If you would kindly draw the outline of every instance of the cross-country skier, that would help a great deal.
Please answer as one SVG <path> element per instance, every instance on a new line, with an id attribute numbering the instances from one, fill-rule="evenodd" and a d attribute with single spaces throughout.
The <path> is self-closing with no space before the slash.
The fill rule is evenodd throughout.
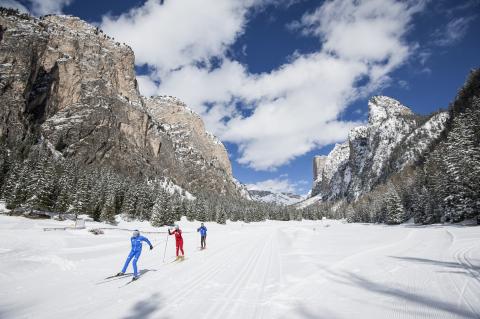
<path id="1" fill-rule="evenodd" d="M 184 258 L 183 241 L 182 232 L 179 227 L 177 224 L 172 232 L 169 228 L 168 231 L 169 235 L 175 235 L 176 245 L 176 258 L 179 259 Z M 179 249 L 181 252 L 182 256 L 179 256 Z"/>
<path id="2" fill-rule="evenodd" d="M 207 228 L 203 225 L 205 224 L 201 223 L 201 227 L 197 229 L 197 232 L 199 232 L 201 236 L 201 249 L 205 249 L 206 248 L 206 244 Z"/>
<path id="3" fill-rule="evenodd" d="M 121 272 L 116 275 L 119 276 L 124 275 L 131 260 L 133 257 L 133 265 L 134 275 L 132 280 L 138 280 L 137 263 L 142 251 L 142 241 L 146 242 L 150 247 L 150 250 L 154 249 L 151 243 L 146 237 L 140 235 L 140 232 L 137 230 L 135 230 L 132 235 L 131 240 L 131 250 L 127 258 L 123 268 Z"/>

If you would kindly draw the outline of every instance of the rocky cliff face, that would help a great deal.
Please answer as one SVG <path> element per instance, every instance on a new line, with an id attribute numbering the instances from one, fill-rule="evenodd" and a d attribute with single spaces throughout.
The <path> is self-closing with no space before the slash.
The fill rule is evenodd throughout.
<path id="1" fill-rule="evenodd" d="M 239 195 L 241 191 L 232 176 L 230 163 L 224 146 L 214 137 L 206 132 L 201 119 L 178 100 L 165 97 L 146 99 L 139 95 L 134 68 L 134 53 L 129 47 L 115 42 L 96 28 L 77 18 L 65 16 L 50 16 L 39 19 L 13 14 L 3 11 L 0 15 L 0 95 L 2 106 L 0 110 L 0 135 L 10 148 L 15 148 L 34 143 L 46 143 L 58 157 L 72 158 L 81 165 L 109 166 L 124 174 L 150 176 L 166 176 L 189 191 L 211 190 L 221 193 Z"/>
<path id="2" fill-rule="evenodd" d="M 382 181 L 392 173 L 397 172 L 418 160 L 427 151 L 429 147 L 440 135 L 444 128 L 449 115 L 445 112 L 436 114 L 426 120 L 416 115 L 408 108 L 391 98 L 383 96 L 372 97 L 369 103 L 369 117 L 368 122 L 365 126 L 357 127 L 350 132 L 347 141 L 341 144 L 337 144 L 328 156 L 314 157 L 314 183 L 312 191 L 312 197 L 316 196 L 319 200 L 328 201 L 346 198 L 351 200 L 371 190 L 373 186 Z"/>

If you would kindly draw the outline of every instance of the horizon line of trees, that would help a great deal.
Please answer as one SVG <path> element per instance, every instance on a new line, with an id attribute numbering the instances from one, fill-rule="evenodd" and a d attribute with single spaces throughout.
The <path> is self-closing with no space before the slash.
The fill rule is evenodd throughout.
<path id="1" fill-rule="evenodd" d="M 78 215 L 86 214 L 97 221 L 115 223 L 115 217 L 120 214 L 128 220 L 150 221 L 153 226 L 170 225 L 185 215 L 188 220 L 213 221 L 224 224 L 226 220 L 251 222 L 269 219 L 282 220 L 321 219 L 324 215 L 319 207 L 310 207 L 303 209 L 269 203 L 257 202 L 238 197 L 219 195 L 207 192 L 195 194 L 196 200 L 188 200 L 184 190 L 179 191 L 165 178 L 150 179 L 143 177 L 134 178 L 103 167 L 79 167 L 70 159 L 55 159 L 48 148 L 42 143 L 33 146 L 23 155 L 8 149 L 6 143 L 0 143 L 0 198 L 4 200 L 8 209 L 35 210 L 58 213 L 60 217 L 65 213 Z"/>

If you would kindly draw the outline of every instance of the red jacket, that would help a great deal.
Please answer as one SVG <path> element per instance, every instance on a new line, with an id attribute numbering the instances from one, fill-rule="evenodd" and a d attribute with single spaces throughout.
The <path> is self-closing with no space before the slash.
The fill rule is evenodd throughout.
<path id="1" fill-rule="evenodd" d="M 177 229 L 172 232 L 171 233 L 169 229 L 169 234 L 171 235 L 175 235 L 175 238 L 177 242 L 179 242 L 183 241 L 182 232 L 180 229 Z"/>

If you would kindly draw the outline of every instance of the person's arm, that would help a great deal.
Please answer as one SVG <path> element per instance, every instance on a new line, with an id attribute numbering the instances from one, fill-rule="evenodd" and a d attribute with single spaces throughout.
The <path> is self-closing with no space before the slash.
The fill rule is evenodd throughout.
<path id="1" fill-rule="evenodd" d="M 148 239 L 148 238 L 142 236 L 141 240 L 146 242 L 150 247 L 150 249 L 153 249 L 153 245 L 151 243 Z"/>

